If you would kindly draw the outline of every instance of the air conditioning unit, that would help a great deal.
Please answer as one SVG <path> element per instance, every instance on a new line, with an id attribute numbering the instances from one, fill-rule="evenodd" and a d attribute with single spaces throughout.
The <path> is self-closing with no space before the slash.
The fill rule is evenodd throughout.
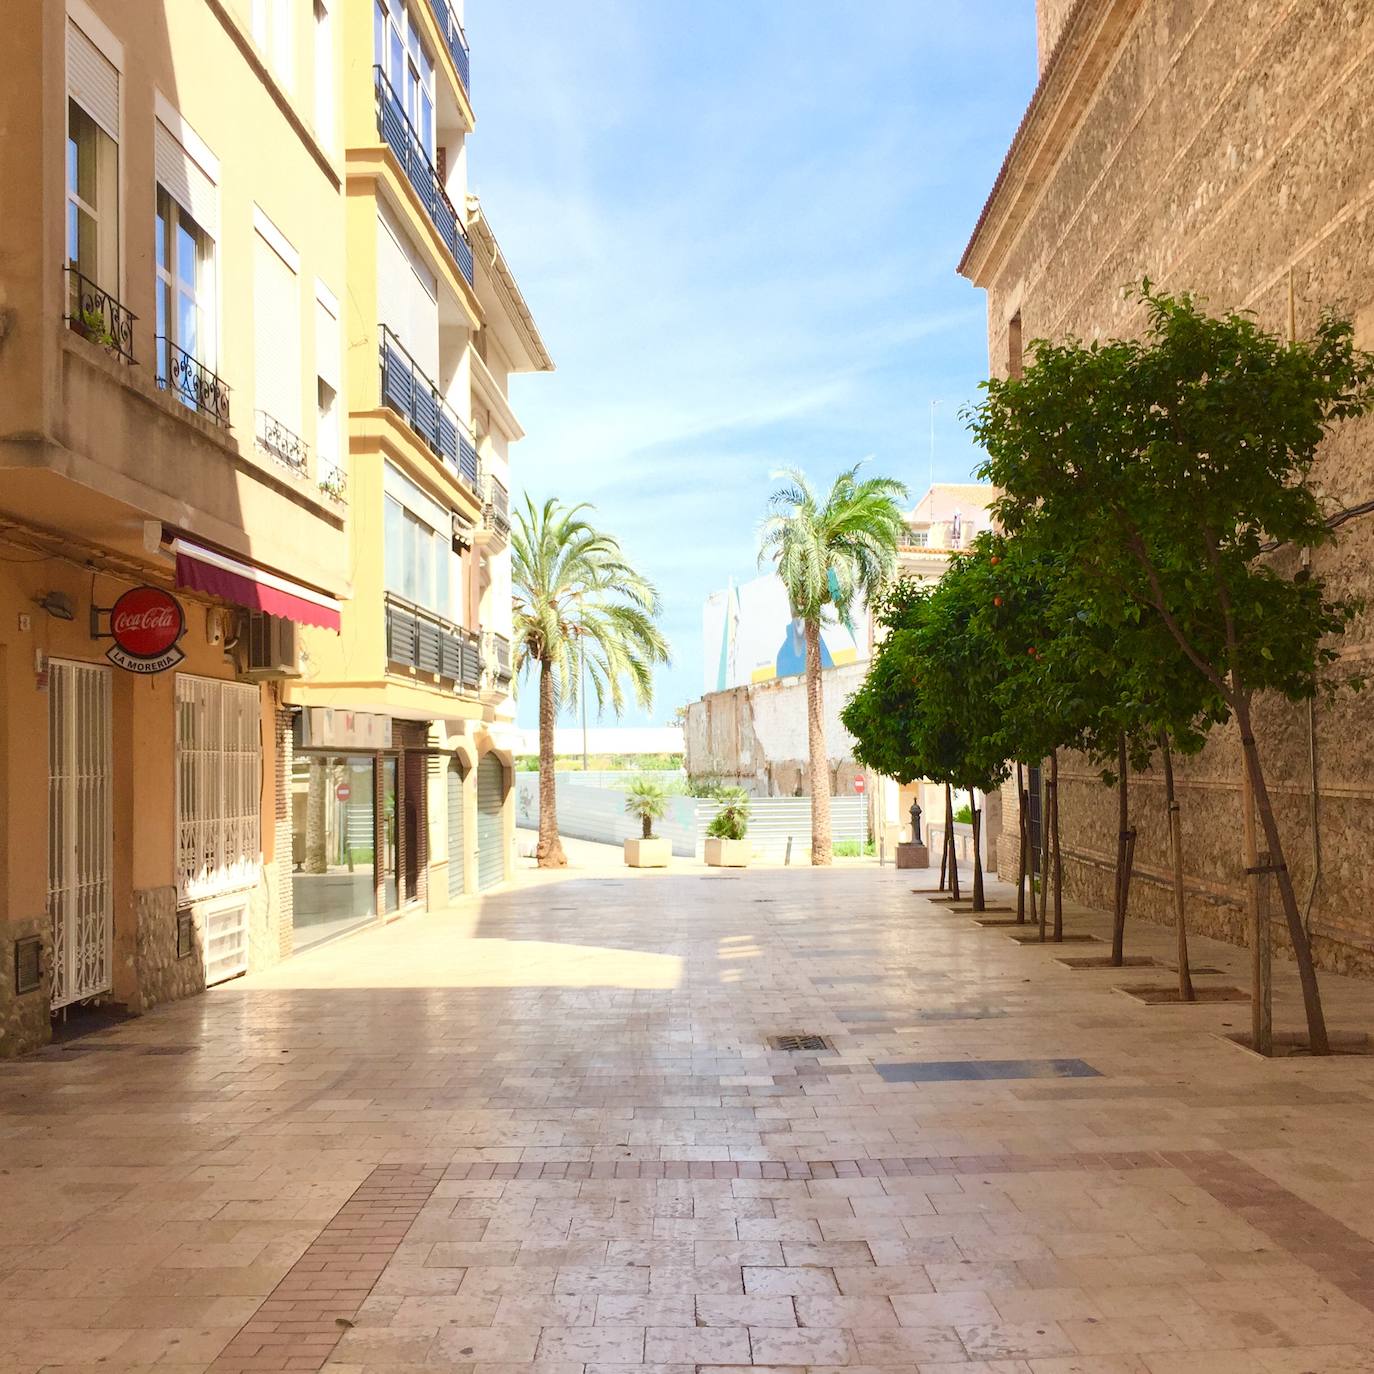
<path id="1" fill-rule="evenodd" d="M 297 627 L 294 622 L 254 610 L 248 614 L 246 633 L 241 641 L 243 657 L 242 677 L 251 681 L 298 678 L 301 674 Z"/>

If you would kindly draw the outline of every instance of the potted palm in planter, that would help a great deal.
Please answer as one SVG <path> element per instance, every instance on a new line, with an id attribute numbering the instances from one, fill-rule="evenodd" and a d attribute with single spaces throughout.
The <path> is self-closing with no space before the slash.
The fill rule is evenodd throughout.
<path id="1" fill-rule="evenodd" d="M 749 796 L 742 787 L 724 787 L 717 792 L 720 809 L 708 826 L 705 848 L 705 858 L 708 865 L 724 867 L 746 867 L 751 856 L 751 847 L 746 838 L 750 805 Z"/>
<path id="2" fill-rule="evenodd" d="M 643 868 L 668 866 L 671 855 L 671 844 L 668 839 L 653 836 L 653 821 L 664 817 L 668 804 L 668 793 L 663 783 L 655 779 L 641 777 L 630 783 L 625 802 L 625 812 L 641 820 L 642 836 L 637 839 L 627 839 L 624 843 L 624 861 L 628 866 Z"/>

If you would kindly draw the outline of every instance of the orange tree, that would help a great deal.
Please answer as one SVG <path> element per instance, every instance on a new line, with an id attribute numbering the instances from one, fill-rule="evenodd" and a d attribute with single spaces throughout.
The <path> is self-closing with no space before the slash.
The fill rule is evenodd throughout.
<path id="1" fill-rule="evenodd" d="M 1132 340 L 1037 342 L 1022 378 L 990 380 L 971 427 L 988 456 L 979 473 L 1003 490 L 996 509 L 1005 530 L 1062 559 L 1075 595 L 1101 625 L 1125 632 L 1139 625 L 1166 635 L 1191 670 L 1200 675 L 1238 727 L 1246 774 L 1277 884 L 1301 983 L 1312 1053 L 1330 1050 L 1308 936 L 1297 903 L 1253 725 L 1255 694 L 1273 690 L 1294 701 L 1313 697 L 1338 653 L 1334 642 L 1358 609 L 1305 571 L 1291 578 L 1261 556 L 1267 544 L 1315 547 L 1332 537 L 1310 477 L 1318 446 L 1334 425 L 1374 408 L 1374 359 L 1354 349 L 1349 322 L 1324 318 L 1311 339 L 1289 343 L 1269 334 L 1244 314 L 1208 315 L 1191 297 L 1159 294 L 1146 281 L 1138 293 L 1146 314 L 1145 336 Z"/>

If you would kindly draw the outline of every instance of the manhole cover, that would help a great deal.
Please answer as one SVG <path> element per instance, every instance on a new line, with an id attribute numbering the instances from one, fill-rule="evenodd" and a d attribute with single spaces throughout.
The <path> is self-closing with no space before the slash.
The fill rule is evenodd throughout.
<path id="1" fill-rule="evenodd" d="M 811 1033 L 793 1033 L 768 1037 L 769 1049 L 785 1052 L 824 1051 L 833 1051 L 833 1045 L 826 1037 Z"/>

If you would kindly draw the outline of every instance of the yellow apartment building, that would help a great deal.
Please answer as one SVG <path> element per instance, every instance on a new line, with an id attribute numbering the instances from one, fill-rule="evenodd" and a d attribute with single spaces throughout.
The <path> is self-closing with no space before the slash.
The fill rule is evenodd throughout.
<path id="1" fill-rule="evenodd" d="M 92 1013 L 137 1013 L 277 959 L 367 919 L 499 882 L 509 867 L 509 760 L 500 743 L 510 712 L 508 444 L 521 436 L 505 392 L 508 373 L 551 365 L 481 209 L 465 195 L 465 140 L 473 125 L 461 18 L 445 0 L 145 0 L 13 0 L 5 7 L 11 64 L 0 90 L 0 865 L 0 1056 L 24 1051 Z"/>
<path id="2" fill-rule="evenodd" d="M 469 56 L 460 14 L 449 0 L 373 0 L 344 6 L 342 110 L 346 201 L 347 477 L 352 592 L 339 636 L 317 628 L 304 634 L 301 673 L 286 695 L 300 711 L 289 767 L 295 859 L 292 932 L 297 947 L 412 908 L 440 905 L 507 880 L 513 851 L 509 445 L 523 435 L 506 393 L 510 373 L 552 369 L 550 358 L 480 205 L 467 194 L 467 143 L 473 129 Z"/>

